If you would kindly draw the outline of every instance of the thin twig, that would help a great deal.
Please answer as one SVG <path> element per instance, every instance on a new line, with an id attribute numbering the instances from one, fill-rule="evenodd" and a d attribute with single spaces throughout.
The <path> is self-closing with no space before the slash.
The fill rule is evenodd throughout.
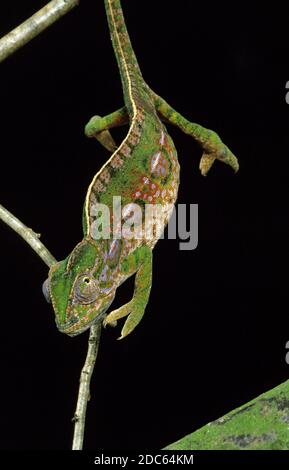
<path id="1" fill-rule="evenodd" d="M 74 431 L 72 450 L 82 450 L 84 437 L 87 403 L 90 398 L 90 382 L 97 356 L 99 346 L 101 329 L 101 323 L 99 322 L 91 326 L 89 337 L 87 354 L 84 366 L 81 372 L 79 390 L 76 411 L 73 420 L 75 422 Z"/>
<path id="2" fill-rule="evenodd" d="M 81 372 L 79 390 L 77 404 L 75 414 L 73 420 L 75 421 L 73 443 L 72 450 L 82 450 L 83 444 L 85 426 L 87 403 L 90 397 L 90 382 L 97 356 L 100 338 L 101 328 L 101 323 L 97 323 L 90 328 L 90 333 L 88 343 L 88 349 L 85 363 Z M 0 219 L 8 225 L 22 237 L 49 267 L 56 263 L 56 260 L 42 243 L 39 239 L 39 234 L 37 234 L 31 229 L 26 226 L 17 218 L 1 205 L 0 206 Z"/>
<path id="3" fill-rule="evenodd" d="M 10 32 L 0 40 L 0 62 L 1 62 L 43 31 L 76 6 L 77 6 L 80 0 L 53 0 L 16 28 Z"/>
<path id="4" fill-rule="evenodd" d="M 90 397 L 90 382 L 97 356 L 99 346 L 101 329 L 101 323 L 99 322 L 90 328 L 87 356 L 80 377 L 80 381 L 78 397 L 76 409 L 73 421 L 75 421 L 73 443 L 72 450 L 80 450 L 83 448 L 87 403 Z M 37 234 L 31 229 L 26 226 L 17 218 L 1 205 L 0 206 L 0 219 L 4 222 L 20 235 L 49 267 L 56 263 L 56 260 L 42 243 L 39 239 L 39 234 Z"/>
<path id="5" fill-rule="evenodd" d="M 0 204 L 0 219 L 3 221 L 22 237 L 31 247 L 38 255 L 49 267 L 56 263 L 56 259 L 52 255 L 39 239 L 40 235 L 36 233 L 30 228 L 26 226 L 18 219 L 11 213 Z"/>
<path id="6" fill-rule="evenodd" d="M 80 0 L 53 0 L 42 9 L 35 14 L 0 40 L 0 62 L 1 62 L 35 37 L 78 4 Z M 101 329 L 101 323 L 97 323 L 90 328 L 87 355 L 84 366 L 81 372 L 79 390 L 76 411 L 73 420 L 75 421 L 73 443 L 72 450 L 81 450 L 83 447 L 87 403 L 90 397 L 90 382 L 97 356 L 99 346 Z M 50 267 L 57 262 L 56 260 L 39 239 L 39 235 L 25 225 L 0 204 L 0 218 L 23 238 L 47 265 Z"/>

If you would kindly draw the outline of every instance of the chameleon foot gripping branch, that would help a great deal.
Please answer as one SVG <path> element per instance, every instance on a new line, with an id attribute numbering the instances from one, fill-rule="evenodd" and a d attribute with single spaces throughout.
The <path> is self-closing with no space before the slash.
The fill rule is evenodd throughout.
<path id="1" fill-rule="evenodd" d="M 201 173 L 205 176 L 216 159 L 228 164 L 237 172 L 239 163 L 236 158 L 216 133 L 188 121 L 151 90 L 143 78 L 128 35 L 122 10 L 120 0 L 104 0 L 114 51 L 118 64 L 122 83 L 125 107 L 105 117 L 94 116 L 87 125 L 85 130 L 87 137 L 94 137 L 113 154 L 94 177 L 88 189 L 84 206 L 83 217 L 84 238 L 66 259 L 51 267 L 48 278 L 44 285 L 44 292 L 48 300 L 52 302 L 56 317 L 56 322 L 60 331 L 72 336 L 82 333 L 95 322 L 103 320 L 105 325 L 109 324 L 114 325 L 119 318 L 127 317 L 121 332 L 121 339 L 131 333 L 143 316 L 149 297 L 152 280 L 152 250 L 160 236 L 160 232 L 153 232 L 153 237 L 148 240 L 145 236 L 128 239 L 121 231 L 121 236 L 99 237 L 98 228 L 98 217 L 100 204 L 108 208 L 111 215 L 114 208 L 114 197 L 119 196 L 125 209 L 122 213 L 121 223 L 126 223 L 137 203 L 144 217 L 148 204 L 162 205 L 165 214 L 162 223 L 164 229 L 170 216 L 170 211 L 164 208 L 172 206 L 176 202 L 179 183 L 179 166 L 176 149 L 162 121 L 172 123 L 191 136 L 202 146 L 203 150 L 200 166 Z M 136 273 L 134 294 L 132 300 L 125 305 L 107 314 L 118 286 Z M 117 147 L 108 129 L 129 123 L 129 130 L 121 144 Z M 145 233 L 143 222 L 140 222 L 141 233 Z"/>

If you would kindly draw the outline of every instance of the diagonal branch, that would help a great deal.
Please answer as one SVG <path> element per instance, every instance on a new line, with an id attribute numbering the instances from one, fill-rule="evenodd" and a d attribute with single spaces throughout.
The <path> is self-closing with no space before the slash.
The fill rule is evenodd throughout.
<path id="1" fill-rule="evenodd" d="M 49 267 L 56 263 L 56 260 L 53 256 L 43 244 L 40 240 L 40 235 L 36 233 L 30 228 L 26 226 L 18 219 L 11 213 L 0 204 L 0 219 L 2 220 L 23 238 L 31 247 L 38 255 Z"/>
<path id="2" fill-rule="evenodd" d="M 78 4 L 80 0 L 52 0 L 52 1 L 23 23 L 5 36 L 0 41 L 0 63 L 43 31 Z M 73 450 L 82 450 L 83 444 L 87 403 L 90 397 L 90 383 L 99 347 L 101 328 L 101 323 L 96 323 L 91 327 L 89 337 L 87 355 L 84 366 L 81 372 L 78 397 L 75 415 L 73 420 L 75 421 L 73 444 Z M 0 204 L 0 219 L 8 225 L 24 239 L 45 263 L 50 267 L 57 262 L 53 256 L 39 239 L 40 235 L 36 233 L 25 225 L 11 213 Z"/>
<path id="3" fill-rule="evenodd" d="M 79 0 L 53 0 L 16 28 L 10 32 L 0 40 L 0 63 L 25 44 L 38 35 L 72 9 L 79 4 Z"/>
<path id="4" fill-rule="evenodd" d="M 76 409 L 73 421 L 75 421 L 73 443 L 72 450 L 80 450 L 83 448 L 87 403 L 90 398 L 90 382 L 97 356 L 99 346 L 101 329 L 101 323 L 99 322 L 91 326 L 89 335 L 87 356 L 81 373 L 78 397 Z M 50 267 L 57 262 L 56 260 L 39 239 L 40 236 L 31 229 L 26 226 L 10 212 L 1 205 L 0 206 L 0 219 L 8 225 L 24 239 L 46 264 Z"/>

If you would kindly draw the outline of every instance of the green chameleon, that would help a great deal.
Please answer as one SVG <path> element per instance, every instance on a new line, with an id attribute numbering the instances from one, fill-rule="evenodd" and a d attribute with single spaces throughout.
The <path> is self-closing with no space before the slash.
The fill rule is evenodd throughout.
<path id="1" fill-rule="evenodd" d="M 121 198 L 121 204 L 124 208 L 121 214 L 121 223 L 127 222 L 137 204 L 143 216 L 148 205 L 160 205 L 164 208 L 163 229 L 167 223 L 171 213 L 166 207 L 171 207 L 176 202 L 179 183 L 179 165 L 174 144 L 165 127 L 163 121 L 176 125 L 184 132 L 192 137 L 202 146 L 203 154 L 200 163 L 200 171 L 205 176 L 216 159 L 229 165 L 237 172 L 239 163 L 236 158 L 215 132 L 188 121 L 159 96 L 153 92 L 143 79 L 126 27 L 120 0 L 104 0 L 112 42 L 121 77 L 125 106 L 118 110 L 104 117 L 94 116 L 86 126 L 85 132 L 88 137 L 94 137 L 113 154 L 94 177 L 88 189 L 83 210 L 83 223 L 84 237 L 67 258 L 56 264 L 50 269 L 48 278 L 43 285 L 43 291 L 47 300 L 52 302 L 56 317 L 56 323 L 59 330 L 71 336 L 79 334 L 87 329 L 96 321 L 115 326 L 118 319 L 127 317 L 121 332 L 120 340 L 132 332 L 143 316 L 149 298 L 152 281 L 152 250 L 161 234 L 152 229 L 153 236 L 149 238 L 143 236 L 128 238 L 120 231 L 121 236 L 99 237 L 99 204 L 103 204 L 113 213 L 115 195 Z M 107 314 L 109 307 L 114 299 L 117 287 L 136 273 L 133 298 L 130 302 Z M 129 123 L 129 130 L 121 144 L 117 147 L 108 129 Z M 111 223 L 114 216 L 110 215 Z M 139 224 L 143 227 L 142 219 Z"/>

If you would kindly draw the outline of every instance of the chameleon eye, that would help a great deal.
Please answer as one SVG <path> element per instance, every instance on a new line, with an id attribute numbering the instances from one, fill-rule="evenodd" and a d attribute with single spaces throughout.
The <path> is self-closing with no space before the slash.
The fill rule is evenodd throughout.
<path id="1" fill-rule="evenodd" d="M 44 283 L 43 283 L 42 287 L 42 291 L 45 298 L 48 303 L 51 303 L 50 288 L 50 282 L 48 277 Z"/>
<path id="2" fill-rule="evenodd" d="M 81 303 L 84 304 L 89 304 L 95 301 L 99 293 L 99 290 L 97 281 L 93 278 L 92 278 L 85 274 L 80 276 L 79 277 L 76 282 L 75 287 L 75 292 L 74 290 L 76 300 Z"/>

